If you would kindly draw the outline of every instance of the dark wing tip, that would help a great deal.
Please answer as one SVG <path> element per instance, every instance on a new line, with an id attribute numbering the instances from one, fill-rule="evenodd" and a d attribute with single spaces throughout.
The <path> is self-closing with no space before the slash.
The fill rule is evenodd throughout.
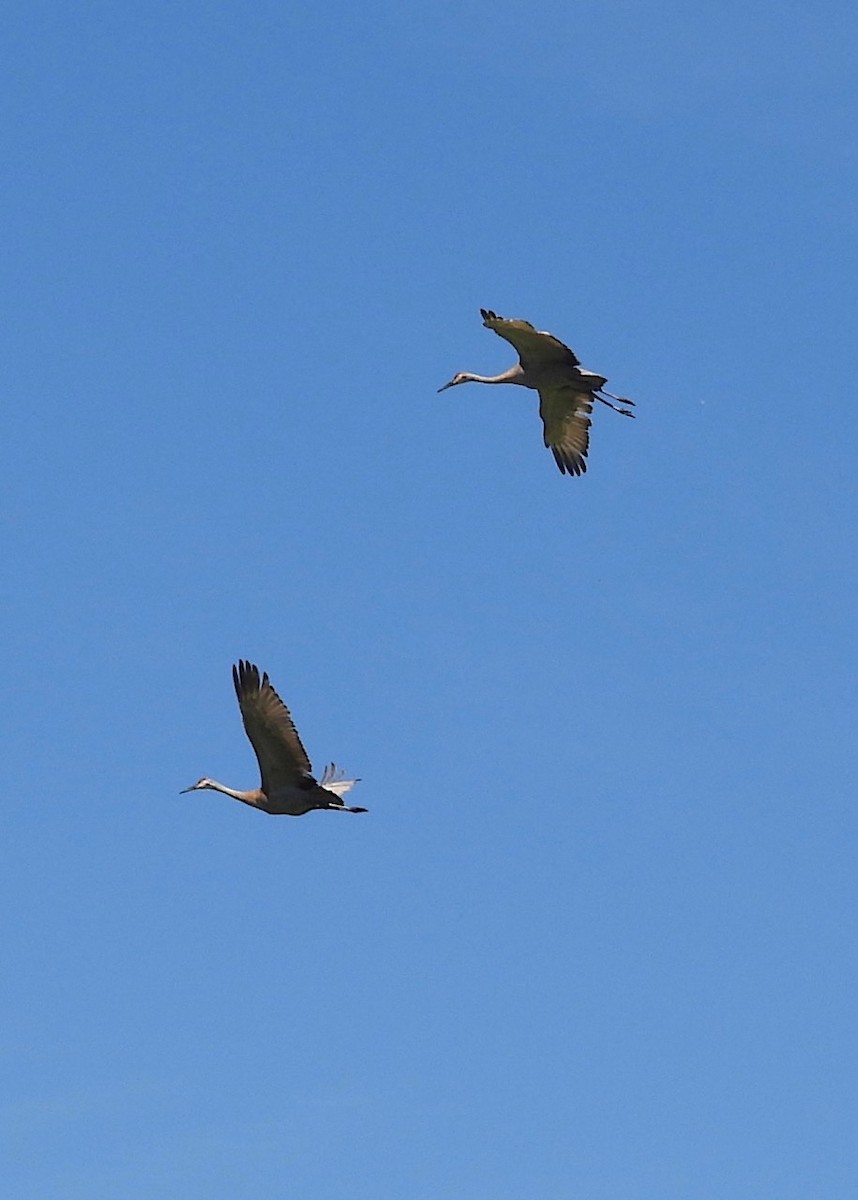
<path id="1" fill-rule="evenodd" d="M 490 310 L 480 308 L 480 312 L 484 322 L 494 319 L 498 319 L 497 314 Z"/>
<path id="2" fill-rule="evenodd" d="M 232 669 L 234 686 L 238 700 L 241 702 L 243 696 L 260 691 L 260 676 L 258 667 L 248 660 L 239 660 L 238 664 L 234 665 Z M 263 678 L 262 687 L 267 681 L 267 674 Z"/>
<path id="3" fill-rule="evenodd" d="M 574 451 L 564 451 L 562 447 L 551 446 L 551 449 L 557 465 L 561 473 L 578 476 L 585 474 L 587 467 L 585 459 Z"/>

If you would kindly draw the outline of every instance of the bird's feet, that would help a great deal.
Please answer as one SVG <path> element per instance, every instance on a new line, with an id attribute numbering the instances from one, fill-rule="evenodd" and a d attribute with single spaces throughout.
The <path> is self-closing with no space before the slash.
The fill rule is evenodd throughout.
<path id="1" fill-rule="evenodd" d="M 626 404 L 634 407 L 634 401 L 627 398 L 613 396 L 613 394 L 605 392 L 603 389 L 595 393 L 597 399 L 613 410 L 621 415 L 634 418 L 636 414 L 632 412 L 627 408 L 618 407 L 619 404 Z"/>

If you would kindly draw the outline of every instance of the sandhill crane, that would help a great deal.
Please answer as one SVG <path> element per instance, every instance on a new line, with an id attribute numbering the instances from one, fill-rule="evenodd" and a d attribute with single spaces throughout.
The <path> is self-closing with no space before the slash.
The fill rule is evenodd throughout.
<path id="1" fill-rule="evenodd" d="M 459 373 L 438 391 L 470 381 L 492 384 L 509 383 L 537 389 L 540 399 L 540 415 L 543 421 L 545 446 L 551 449 L 560 472 L 579 476 L 586 471 L 586 459 L 589 443 L 590 416 L 595 398 L 622 415 L 635 417 L 629 409 L 616 406 L 612 401 L 634 406 L 634 402 L 605 391 L 606 378 L 581 368 L 579 360 L 569 348 L 549 333 L 541 332 L 524 320 L 500 318 L 490 310 L 480 309 L 484 325 L 513 345 L 519 356 L 520 362 L 500 375 L 489 377 L 468 373 Z"/>
<path id="2" fill-rule="evenodd" d="M 359 813 L 369 811 L 365 808 L 345 806 L 341 796 L 353 787 L 357 780 L 348 779 L 331 764 L 327 766 L 318 782 L 311 774 L 311 765 L 287 708 L 271 685 L 267 673 L 261 676 L 257 666 L 243 660 L 232 667 L 234 685 L 246 732 L 257 756 L 261 773 L 261 788 L 248 791 L 232 789 L 205 776 L 183 792 L 208 789 L 218 791 L 270 814 L 301 816 L 314 809 Z"/>

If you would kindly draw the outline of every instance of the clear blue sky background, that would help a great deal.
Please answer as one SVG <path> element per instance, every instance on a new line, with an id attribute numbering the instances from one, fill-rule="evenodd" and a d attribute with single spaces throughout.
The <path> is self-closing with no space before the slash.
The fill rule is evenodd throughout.
<path id="1" fill-rule="evenodd" d="M 93 3 L 72 7 L 35 1 L 7 9 L 0 63 L 3 110 L 3 694 L 2 1191 L 18 1199 L 373 1200 L 709 1200 L 850 1196 L 858 1183 L 856 1056 L 856 446 L 856 12 L 850 3 L 382 3 Z M 316 767 L 331 757 L 358 776 L 366 817 L 269 818 L 214 794 L 177 795 L 202 773 L 249 787 L 258 779 L 231 690 L 230 664 L 241 655 L 264 666 L 291 709 Z M 533 393 L 476 386 L 435 394 L 456 370 L 501 371 L 515 355 L 480 324 L 480 305 L 552 330 L 639 406 L 636 423 L 596 411 L 587 477 L 562 478 L 543 446 Z"/>

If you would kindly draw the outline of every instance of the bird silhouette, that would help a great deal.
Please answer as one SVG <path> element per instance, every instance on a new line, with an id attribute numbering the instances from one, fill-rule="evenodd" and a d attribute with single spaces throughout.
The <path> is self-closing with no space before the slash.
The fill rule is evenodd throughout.
<path id="1" fill-rule="evenodd" d="M 367 812 L 366 808 L 346 806 L 341 797 L 359 781 L 347 778 L 332 764 L 326 767 L 318 782 L 312 775 L 310 761 L 302 744 L 288 709 L 270 683 L 268 675 L 260 672 L 256 665 L 242 660 L 232 668 L 234 685 L 246 733 L 256 754 L 261 772 L 261 788 L 246 791 L 236 790 L 205 776 L 181 792 L 215 790 L 272 815 L 300 816 L 317 809 L 356 813 Z"/>
<path id="2" fill-rule="evenodd" d="M 634 402 L 605 391 L 606 378 L 582 368 L 579 360 L 572 350 L 551 334 L 538 331 L 525 320 L 501 318 L 490 310 L 481 309 L 483 324 L 510 343 L 518 351 L 519 363 L 497 376 L 488 377 L 470 373 L 459 373 L 437 391 L 468 382 L 516 384 L 537 390 L 540 398 L 540 415 L 543 421 L 545 446 L 550 448 L 561 473 L 579 476 L 585 472 L 593 401 L 598 400 L 624 416 L 635 417 L 633 412 L 617 405 L 624 404 L 634 407 Z"/>

